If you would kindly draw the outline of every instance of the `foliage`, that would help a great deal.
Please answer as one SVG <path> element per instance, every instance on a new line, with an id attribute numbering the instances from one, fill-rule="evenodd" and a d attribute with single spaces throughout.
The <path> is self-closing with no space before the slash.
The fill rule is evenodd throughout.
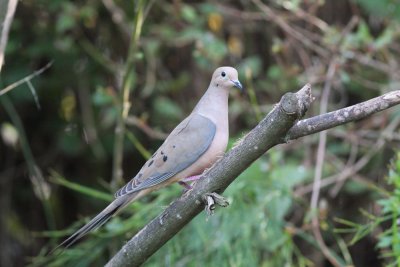
<path id="1" fill-rule="evenodd" d="M 399 1 L 397 0 L 385 0 L 377 2 L 372 0 L 359 0 L 360 4 L 366 8 L 368 10 L 375 15 L 383 18 L 387 17 L 398 20 L 400 17 L 400 10 Z"/>
<path id="2" fill-rule="evenodd" d="M 398 88 L 399 36 L 398 5 L 393 0 L 377 1 L 287 1 L 281 0 L 261 1 L 145 1 L 144 20 L 139 40 L 131 39 L 138 16 L 137 1 L 85 1 L 40 0 L 19 2 L 7 46 L 5 61 L 0 78 L 0 88 L 4 88 L 52 61 L 52 66 L 40 76 L 0 97 L 0 208 L 2 212 L 0 223 L 0 265 L 9 266 L 74 266 L 102 266 L 123 243 L 162 211 L 183 190 L 176 186 L 167 187 L 133 204 L 99 230 L 60 255 L 46 255 L 49 250 L 107 205 L 119 183 L 111 183 L 115 150 L 115 127 L 122 115 L 121 87 L 129 79 L 129 109 L 122 151 L 125 181 L 134 175 L 174 126 L 188 114 L 207 86 L 213 69 L 221 65 L 231 65 L 237 68 L 249 95 L 232 94 L 230 102 L 231 143 L 253 127 L 285 92 L 294 90 L 307 81 L 312 83 L 316 101 L 308 116 L 317 114 L 322 89 L 329 83 L 328 68 L 335 59 L 335 72 L 330 82 L 329 110 L 347 106 Z M 397 223 L 398 203 L 398 160 L 393 163 L 389 177 L 390 186 L 382 182 L 389 160 L 399 147 L 398 129 L 400 110 L 396 108 L 383 114 L 329 131 L 318 210 L 311 210 L 309 204 L 318 140 L 316 135 L 274 149 L 255 163 L 224 193 L 232 204 L 207 220 L 202 213 L 147 262 L 148 266 L 168 265 L 183 266 L 329 266 L 311 229 L 310 218 L 318 215 L 323 239 L 340 264 L 359 266 L 380 266 L 398 259 Z M 344 224 L 350 227 L 335 232 L 336 226 Z M 370 253 L 356 246 L 371 248 Z"/>
<path id="3" fill-rule="evenodd" d="M 303 257 L 293 239 L 293 226 L 285 222 L 285 217 L 290 211 L 292 204 L 292 190 L 295 185 L 300 183 L 305 179 L 307 174 L 305 169 L 288 161 L 285 168 L 274 168 L 283 162 L 282 153 L 276 151 L 267 158 L 260 159 L 242 174 L 237 182 L 225 192 L 231 203 L 229 210 L 219 210 L 215 216 L 208 218 L 203 214 L 199 216 L 148 262 L 148 266 L 159 266 L 160 262 L 170 265 L 199 266 L 219 264 L 230 258 L 226 265 L 241 266 L 245 264 L 268 266 L 281 266 L 286 264 L 300 266 L 309 266 L 309 261 Z M 177 187 L 164 190 L 150 203 L 144 204 L 138 202 L 132 205 L 124 219 L 115 218 L 94 236 L 61 254 L 45 255 L 36 258 L 34 266 L 71 266 L 93 264 L 102 253 L 102 251 L 119 243 L 125 238 L 130 236 L 149 220 L 156 216 L 161 211 L 164 204 L 172 200 L 183 191 Z M 65 185 L 75 190 L 93 198 L 103 199 L 103 193 L 77 185 Z M 54 237 L 68 234 L 64 231 L 53 231 L 45 234 Z M 54 173 L 54 179 L 63 184 L 68 182 Z M 87 257 L 86 250 L 94 251 L 92 257 Z M 73 233 L 72 229 L 67 233 Z"/>
<path id="4" fill-rule="evenodd" d="M 285 217 L 290 211 L 293 199 L 292 192 L 293 187 L 303 181 L 307 174 L 304 168 L 289 162 L 285 162 L 286 168 L 274 168 L 283 162 L 282 155 L 279 151 L 274 151 L 270 157 L 263 157 L 246 170 L 238 179 L 225 193 L 229 198 L 231 204 L 226 210 L 219 210 L 215 216 L 208 218 L 203 214 L 199 216 L 167 245 L 163 248 L 148 262 L 148 266 L 158 266 L 162 261 L 165 265 L 194 266 L 214 265 L 225 266 L 242 266 L 246 265 L 253 266 L 306 266 L 310 264 L 308 260 L 301 255 L 298 248 L 293 239 L 292 226 L 285 221 Z"/>
<path id="5" fill-rule="evenodd" d="M 392 187 L 390 191 L 386 191 L 384 197 L 376 201 L 380 210 L 379 214 L 374 215 L 363 210 L 361 211 L 367 221 L 361 224 L 359 223 L 341 219 L 337 219 L 337 221 L 347 228 L 338 228 L 335 232 L 344 233 L 355 233 L 349 244 L 353 245 L 362 240 L 366 236 L 371 234 L 375 235 L 376 230 L 382 227 L 381 232 L 377 235 L 378 241 L 376 247 L 379 251 L 382 258 L 388 263 L 384 266 L 397 266 L 400 264 L 399 229 L 399 225 L 400 189 L 400 153 L 397 153 L 397 155 L 390 165 L 389 174 L 387 178 L 387 183 Z"/>

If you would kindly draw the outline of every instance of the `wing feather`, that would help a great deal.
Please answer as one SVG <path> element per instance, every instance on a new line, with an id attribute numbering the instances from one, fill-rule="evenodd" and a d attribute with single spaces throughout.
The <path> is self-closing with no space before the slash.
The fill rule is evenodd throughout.
<path id="1" fill-rule="evenodd" d="M 154 155 L 147 161 L 138 174 L 129 182 L 115 193 L 116 198 L 158 185 L 164 182 L 190 166 L 198 160 L 207 150 L 210 146 L 215 136 L 216 130 L 216 125 L 209 119 L 199 114 L 192 114 L 175 128 Z"/>

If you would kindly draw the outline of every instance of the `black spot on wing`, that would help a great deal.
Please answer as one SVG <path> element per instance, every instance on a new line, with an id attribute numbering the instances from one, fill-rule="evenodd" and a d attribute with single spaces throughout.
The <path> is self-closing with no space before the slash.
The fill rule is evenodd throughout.
<path id="1" fill-rule="evenodd" d="M 163 157 L 163 161 L 166 162 L 168 158 L 165 154 Z"/>
<path id="2" fill-rule="evenodd" d="M 152 164 L 153 164 L 154 160 L 151 160 L 148 165 L 149 168 Z"/>

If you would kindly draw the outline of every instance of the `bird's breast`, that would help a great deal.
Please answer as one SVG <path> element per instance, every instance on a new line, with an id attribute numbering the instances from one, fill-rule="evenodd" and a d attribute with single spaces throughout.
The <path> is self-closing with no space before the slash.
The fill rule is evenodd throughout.
<path id="1" fill-rule="evenodd" d="M 229 131 L 228 127 L 217 127 L 215 136 L 209 147 L 206 151 L 195 163 L 184 170 L 176 176 L 173 180 L 177 181 L 188 177 L 202 174 L 204 170 L 210 168 L 224 153 L 227 147 L 229 136 Z M 191 145 L 196 146 L 196 143 Z"/>

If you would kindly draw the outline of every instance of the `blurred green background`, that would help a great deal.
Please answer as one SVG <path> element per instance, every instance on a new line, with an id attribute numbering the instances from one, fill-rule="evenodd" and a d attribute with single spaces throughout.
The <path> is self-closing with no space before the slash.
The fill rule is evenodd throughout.
<path id="1" fill-rule="evenodd" d="M 25 0 L 19 2 L 12 24 L 0 78 L 0 90 L 52 62 L 51 67 L 40 75 L 0 97 L 0 266 L 100 266 L 105 264 L 125 242 L 182 193 L 182 188 L 174 184 L 133 204 L 103 227 L 60 255 L 45 256 L 48 251 L 105 207 L 122 181 L 115 177 L 115 156 L 123 155 L 122 167 L 124 182 L 134 176 L 149 155 L 156 150 L 168 132 L 190 112 L 207 87 L 213 70 L 220 65 L 236 66 L 248 95 L 232 92 L 230 99 L 230 138 L 232 144 L 257 124 L 285 92 L 296 91 L 309 81 L 316 99 L 307 116 L 319 115 L 323 89 L 329 90 L 328 111 L 351 105 L 399 88 L 400 78 L 400 2 L 396 0 L 370 0 L 348 1 L 323 0 L 181 1 L 104 0 L 98 1 Z M 220 209 L 209 219 L 202 213 L 146 262 L 143 266 L 334 266 L 400 266 L 400 239 L 397 220 L 400 210 L 400 162 L 396 155 L 399 148 L 400 109 L 396 107 L 371 117 L 328 131 L 318 211 L 309 207 L 317 158 L 318 135 L 313 135 L 274 148 L 256 162 L 232 184 L 224 194 L 232 202 L 228 208 Z M 115 128 L 121 119 L 123 85 L 129 89 L 129 109 L 121 151 L 115 138 Z M 321 245 L 311 230 L 312 216 L 318 216 L 322 237 L 335 261 L 328 261 L 321 251 Z"/>

